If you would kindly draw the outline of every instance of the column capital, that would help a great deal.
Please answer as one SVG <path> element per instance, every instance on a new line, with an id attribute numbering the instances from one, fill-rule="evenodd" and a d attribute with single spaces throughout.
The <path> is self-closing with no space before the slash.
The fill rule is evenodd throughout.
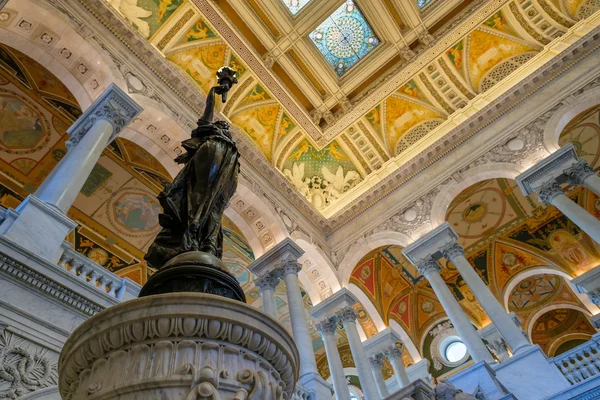
<path id="1" fill-rule="evenodd" d="M 358 319 L 358 314 L 356 310 L 355 310 L 350 306 L 348 306 L 343 308 L 336 313 L 337 318 L 343 322 L 354 322 Z"/>
<path id="2" fill-rule="evenodd" d="M 337 329 L 337 322 L 332 318 L 328 318 L 320 322 L 315 325 L 315 329 L 323 336 L 330 335 L 334 335 Z"/>
<path id="3" fill-rule="evenodd" d="M 428 258 L 423 260 L 418 261 L 415 265 L 419 272 L 427 279 L 433 273 L 439 273 L 440 267 L 437 261 L 432 258 Z"/>
<path id="4" fill-rule="evenodd" d="M 289 274 L 292 274 L 297 276 L 300 271 L 302 268 L 302 264 L 297 261 L 297 258 L 291 257 L 286 257 L 281 263 L 280 269 L 281 268 L 283 272 L 284 277 L 285 276 Z"/>
<path id="5" fill-rule="evenodd" d="M 547 205 L 551 205 L 552 200 L 558 195 L 565 194 L 560 186 L 555 180 L 551 180 L 538 188 L 536 192 L 537 192 L 538 197 L 541 202 Z"/>
<path id="6" fill-rule="evenodd" d="M 277 269 L 281 267 L 283 263 L 290 259 L 296 262 L 305 253 L 291 238 L 286 238 L 270 249 L 264 254 L 253 262 L 248 268 L 252 272 L 258 276 L 262 276 L 267 273 Z"/>
<path id="7" fill-rule="evenodd" d="M 110 142 L 120 133 L 122 129 L 130 123 L 135 117 L 141 113 L 143 109 L 136 103 L 127 94 L 114 84 L 111 84 L 104 92 L 75 122 L 67 131 L 71 137 L 66 143 L 68 149 L 75 147 L 91 127 L 97 120 L 107 120 L 113 127 L 113 131 Z"/>
<path id="8" fill-rule="evenodd" d="M 448 244 L 458 244 L 458 235 L 447 221 L 436 227 L 436 228 L 422 236 L 413 243 L 408 246 L 402 251 L 409 261 L 414 264 L 420 260 L 427 258 L 439 259 L 442 255 L 442 251 Z"/>
<path id="9" fill-rule="evenodd" d="M 383 359 L 382 354 L 378 354 L 370 357 L 369 360 L 371 367 L 375 369 L 381 369 L 383 366 Z"/>
<path id="10" fill-rule="evenodd" d="M 397 358 L 401 360 L 404 347 L 405 346 L 402 345 L 398 346 L 390 346 L 390 347 L 386 349 L 384 353 L 386 358 L 391 361 L 391 360 Z"/>
<path id="11" fill-rule="evenodd" d="M 267 289 L 271 289 L 273 290 L 279 285 L 280 281 L 279 277 L 272 273 L 271 273 L 266 274 L 266 275 L 255 280 L 255 285 L 262 291 Z"/>
<path id="12" fill-rule="evenodd" d="M 596 174 L 590 166 L 585 159 L 581 159 L 576 163 L 567 168 L 564 172 L 568 179 L 568 182 L 573 185 L 583 185 L 583 182 L 590 176 L 595 176 Z"/>
<path id="13" fill-rule="evenodd" d="M 456 241 L 452 242 L 450 242 L 443 246 L 440 250 L 444 257 L 447 259 L 453 261 L 454 257 L 465 256 L 465 253 L 463 247 Z"/>

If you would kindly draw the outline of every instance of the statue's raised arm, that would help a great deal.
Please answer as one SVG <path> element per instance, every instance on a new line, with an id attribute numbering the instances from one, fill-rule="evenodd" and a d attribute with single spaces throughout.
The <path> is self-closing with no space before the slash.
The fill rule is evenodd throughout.
<path id="1" fill-rule="evenodd" d="M 218 84 L 209 91 L 205 110 L 190 138 L 181 143 L 185 153 L 176 158 L 176 162 L 185 164 L 172 183 L 167 185 L 158 197 L 163 210 L 159 220 L 162 229 L 150 247 L 145 257 L 148 265 L 159 270 L 143 287 L 140 296 L 176 292 L 198 292 L 216 294 L 235 299 L 245 301 L 244 293 L 234 276 L 227 272 L 222 263 L 223 235 L 221 221 L 225 209 L 236 189 L 239 170 L 239 155 L 236 145 L 229 132 L 229 124 L 225 121 L 213 121 L 216 95 L 220 95 L 225 103 L 230 88 L 237 83 L 236 72 L 228 67 L 222 67 L 217 73 Z"/>

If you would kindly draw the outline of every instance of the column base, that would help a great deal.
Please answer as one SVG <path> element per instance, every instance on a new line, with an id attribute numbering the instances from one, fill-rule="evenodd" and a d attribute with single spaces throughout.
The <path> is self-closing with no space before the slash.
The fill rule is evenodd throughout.
<path id="1" fill-rule="evenodd" d="M 519 399 L 538 400 L 546 399 L 570 386 L 568 381 L 553 363 L 551 363 L 538 345 L 532 345 L 532 346 L 514 355 L 508 361 L 492 366 L 499 381 Z M 532 382 L 535 382 L 535 390 L 532 390 Z"/>
<path id="2" fill-rule="evenodd" d="M 16 209 L 8 209 L 5 213 L 0 228 L 0 234 L 11 241 L 52 263 L 57 263 L 62 253 L 61 246 L 66 237 L 78 224 L 69 218 L 56 208 L 46 203 L 33 195 L 29 195 Z"/>
<path id="3" fill-rule="evenodd" d="M 65 343 L 59 359 L 59 391 L 64 400 L 89 399 L 118 400 L 161 399 L 177 400 L 197 399 L 247 399 L 276 400 L 291 399 L 297 379 L 298 351 L 290 334 L 279 324 L 252 307 L 240 302 L 213 295 L 193 293 L 178 293 L 153 296 L 128 301 L 112 307 L 90 318 L 77 328 Z"/>
<path id="4" fill-rule="evenodd" d="M 225 269 L 224 264 L 217 258 L 211 254 L 199 251 L 192 251 L 178 255 L 167 262 L 158 272 L 151 276 L 140 292 L 139 297 L 161 294 L 183 292 L 205 293 L 212 294 L 240 301 L 246 303 L 246 298 L 244 292 L 235 277 Z"/>
<path id="5" fill-rule="evenodd" d="M 302 375 L 297 382 L 309 390 L 315 394 L 314 400 L 330 400 L 332 396 L 333 387 L 318 374 L 316 373 L 310 373 Z"/>
<path id="6" fill-rule="evenodd" d="M 515 397 L 497 378 L 495 372 L 485 361 L 481 361 L 468 368 L 452 376 L 448 379 L 456 388 L 461 390 L 474 396 L 478 391 L 483 392 L 487 400 L 504 400 L 531 399 L 528 397 Z"/>

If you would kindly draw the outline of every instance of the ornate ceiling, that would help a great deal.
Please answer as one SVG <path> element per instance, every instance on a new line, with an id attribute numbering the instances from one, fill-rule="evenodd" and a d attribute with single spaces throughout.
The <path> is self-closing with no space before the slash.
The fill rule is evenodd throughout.
<path id="1" fill-rule="evenodd" d="M 301 195 L 326 217 L 331 217 L 416 154 L 413 150 L 418 143 L 431 135 L 446 132 L 457 125 L 456 113 L 477 102 L 486 92 L 487 102 L 496 95 L 487 94 L 492 88 L 541 52 L 544 47 L 598 7 L 585 0 L 412 1 L 382 0 L 373 1 L 221 0 L 210 2 L 206 0 L 137 0 L 134 5 L 110 0 L 120 14 L 169 60 L 176 65 L 205 93 L 213 85 L 215 70 L 226 63 L 238 70 L 240 84 L 235 87 L 229 102 L 219 111 L 249 137 L 269 163 L 288 179 Z M 523 74 L 508 84 L 513 85 L 532 71 L 521 69 Z"/>

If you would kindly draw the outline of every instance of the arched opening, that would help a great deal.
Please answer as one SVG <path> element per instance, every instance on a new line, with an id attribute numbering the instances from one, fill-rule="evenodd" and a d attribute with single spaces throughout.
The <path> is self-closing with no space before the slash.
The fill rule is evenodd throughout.
<path id="1" fill-rule="evenodd" d="M 534 344 L 538 344 L 546 353 L 550 357 L 554 357 L 575 347 L 588 340 L 596 333 L 596 329 L 590 323 L 587 316 L 583 311 L 573 307 L 563 307 L 559 304 L 550 309 L 544 310 L 532 321 L 531 330 L 531 339 Z"/>

